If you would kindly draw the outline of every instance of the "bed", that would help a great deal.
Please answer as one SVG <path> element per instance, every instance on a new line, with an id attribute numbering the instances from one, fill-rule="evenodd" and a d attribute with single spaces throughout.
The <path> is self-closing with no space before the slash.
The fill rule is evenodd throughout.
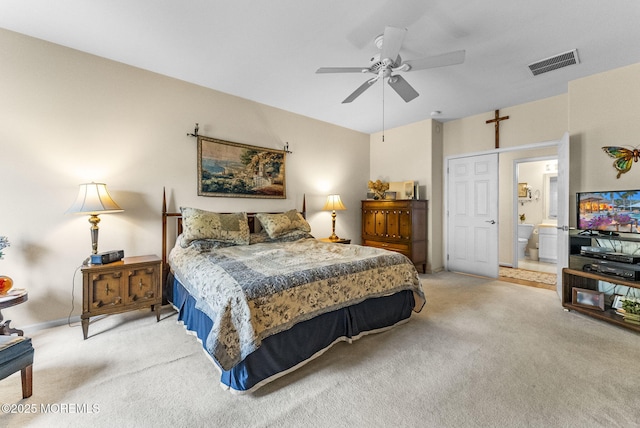
<path id="1" fill-rule="evenodd" d="M 313 238 L 303 211 L 290 210 L 284 213 L 215 213 L 185 206 L 178 212 L 166 212 L 166 197 L 163 201 L 163 262 L 164 274 L 163 295 L 178 311 L 178 320 L 201 341 L 204 350 L 221 373 L 220 385 L 234 393 L 249 393 L 318 357 L 336 343 L 343 341 L 350 342 L 367 334 L 385 331 L 408 321 L 413 312 L 419 312 L 425 304 L 425 298 L 416 269 L 411 261 L 402 254 L 370 247 L 322 242 Z M 175 244 L 171 245 L 169 219 L 175 219 Z"/>

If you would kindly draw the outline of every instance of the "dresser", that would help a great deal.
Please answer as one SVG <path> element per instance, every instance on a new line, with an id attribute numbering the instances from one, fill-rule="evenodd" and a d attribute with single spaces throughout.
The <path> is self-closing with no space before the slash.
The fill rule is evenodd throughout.
<path id="1" fill-rule="evenodd" d="M 102 265 L 90 265 L 82 268 L 83 278 L 83 311 L 81 316 L 84 339 L 87 340 L 89 323 L 91 317 L 128 311 L 149 307 L 155 312 L 158 322 L 160 318 L 160 309 L 162 301 L 161 280 L 162 262 L 160 258 L 154 255 L 127 257 L 120 261 Z"/>
<path id="2" fill-rule="evenodd" d="M 427 213 L 428 201 L 424 200 L 364 200 L 362 204 L 362 245 L 376 247 L 399 252 L 407 256 L 417 266 L 422 266 L 422 273 L 426 273 L 427 257 Z"/>

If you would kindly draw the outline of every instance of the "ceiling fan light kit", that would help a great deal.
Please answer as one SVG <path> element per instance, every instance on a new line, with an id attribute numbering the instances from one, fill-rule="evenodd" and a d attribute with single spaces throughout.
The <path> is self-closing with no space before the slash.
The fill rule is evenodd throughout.
<path id="1" fill-rule="evenodd" d="M 373 44 L 382 51 L 371 58 L 369 67 L 321 67 L 315 73 L 371 73 L 377 75 L 366 81 L 345 99 L 342 103 L 349 103 L 353 101 L 377 81 L 387 79 L 388 83 L 405 102 L 409 102 L 420 95 L 401 75 L 391 73 L 412 71 L 459 64 L 465 61 L 465 51 L 461 50 L 414 60 L 403 61 L 399 54 L 407 29 L 387 26 L 383 34 L 376 37 Z"/>

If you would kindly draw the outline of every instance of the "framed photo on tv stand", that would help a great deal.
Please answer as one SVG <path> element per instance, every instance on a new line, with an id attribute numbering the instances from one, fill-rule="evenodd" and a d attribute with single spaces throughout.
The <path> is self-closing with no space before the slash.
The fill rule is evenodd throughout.
<path id="1" fill-rule="evenodd" d="M 585 308 L 596 309 L 604 311 L 605 300 L 604 293 L 593 290 L 588 289 L 576 288 L 572 288 L 572 301 L 573 305 Z"/>

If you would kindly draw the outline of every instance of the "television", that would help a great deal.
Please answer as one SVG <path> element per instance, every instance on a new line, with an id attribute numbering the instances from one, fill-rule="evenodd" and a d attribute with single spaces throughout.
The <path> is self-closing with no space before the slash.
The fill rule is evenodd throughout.
<path id="1" fill-rule="evenodd" d="M 628 191 L 614 191 L 580 192 L 576 194 L 577 229 L 590 234 L 596 233 L 604 235 L 616 235 L 620 233 L 640 233 L 640 190 L 632 190 Z"/>

